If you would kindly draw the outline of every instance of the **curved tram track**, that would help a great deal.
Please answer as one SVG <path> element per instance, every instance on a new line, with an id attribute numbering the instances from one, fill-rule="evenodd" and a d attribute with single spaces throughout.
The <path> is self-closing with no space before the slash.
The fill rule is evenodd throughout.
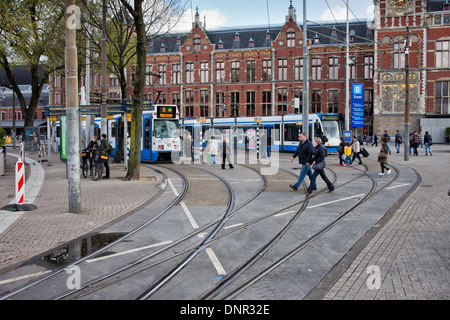
<path id="1" fill-rule="evenodd" d="M 308 206 L 310 200 L 320 196 L 325 190 L 319 190 L 304 199 L 295 201 L 287 205 L 278 205 L 278 209 L 262 216 L 261 215 L 227 231 L 224 228 L 237 212 L 254 202 L 265 191 L 267 184 L 266 178 L 258 173 L 258 168 L 245 167 L 259 174 L 261 184 L 256 192 L 250 197 L 236 206 L 233 189 L 227 179 L 207 169 L 196 166 L 182 166 L 188 170 L 197 169 L 220 180 L 227 188 L 229 201 L 225 212 L 220 218 L 216 219 L 189 233 L 185 234 L 177 240 L 155 251 L 125 265 L 99 277 L 95 277 L 83 285 L 80 289 L 70 290 L 53 297 L 53 299 L 63 299 L 98 298 L 95 293 L 131 278 L 140 278 L 135 276 L 149 270 L 159 268 L 167 262 L 182 257 L 179 261 L 163 268 L 163 272 L 159 271 L 157 277 L 152 277 L 151 285 L 147 286 L 145 290 L 139 289 L 141 293 L 134 298 L 139 299 L 148 299 L 163 288 L 203 251 L 222 241 L 228 241 L 230 236 L 236 235 L 241 231 L 263 222 L 281 213 L 300 205 L 298 210 L 278 232 L 264 243 L 258 243 L 258 247 L 253 255 L 242 262 L 230 273 L 223 277 L 219 277 L 219 281 L 201 294 L 190 297 L 199 299 L 230 299 L 234 298 L 263 278 L 328 231 L 353 211 L 389 185 L 398 177 L 398 171 L 394 168 L 397 176 L 382 188 L 376 191 L 376 182 L 366 171 L 353 168 L 362 173 L 335 188 L 340 188 L 362 177 L 369 177 L 372 182 L 372 186 L 365 196 L 349 209 L 344 212 L 322 229 L 281 256 L 274 262 L 264 267 L 263 269 L 244 279 L 244 275 L 274 247 L 304 212 Z M 152 219 L 130 233 L 98 251 L 72 264 L 68 267 L 75 266 L 100 254 L 104 251 L 148 226 L 182 201 L 189 189 L 188 179 L 177 171 L 166 166 L 155 166 L 174 173 L 183 181 L 181 191 L 169 206 Z M 4 296 L 0 298 L 5 299 L 47 280 L 64 271 L 67 267 Z M 200 241 L 188 242 L 187 239 L 193 239 L 209 229 L 213 229 Z M 328 169 L 333 175 L 334 184 L 338 175 L 332 170 Z M 148 261 L 157 256 L 162 256 L 158 261 Z M 238 285 L 232 285 L 238 278 L 242 283 Z M 283 169 L 291 175 L 297 174 Z"/>

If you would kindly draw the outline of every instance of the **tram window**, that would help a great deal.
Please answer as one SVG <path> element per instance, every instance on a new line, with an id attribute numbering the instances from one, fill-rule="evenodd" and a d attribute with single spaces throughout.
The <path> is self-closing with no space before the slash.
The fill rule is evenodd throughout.
<path id="1" fill-rule="evenodd" d="M 301 131 L 301 127 L 294 124 L 285 124 L 285 141 L 299 141 L 299 132 Z"/>
<path id="2" fill-rule="evenodd" d="M 326 136 L 328 140 L 333 139 L 339 139 L 340 137 L 339 126 L 339 122 L 335 121 L 322 121 L 322 124 L 325 137 Z"/>
<path id="3" fill-rule="evenodd" d="M 157 138 L 176 138 L 178 134 L 177 122 L 176 121 L 156 120 L 154 123 L 154 136 Z"/>
<path id="4" fill-rule="evenodd" d="M 150 130 L 150 121 L 149 119 L 145 119 L 144 124 L 144 147 L 145 149 L 149 149 L 150 147 L 150 134 L 149 136 Z"/>
<path id="5" fill-rule="evenodd" d="M 276 141 L 279 142 L 280 140 L 280 136 L 279 134 L 280 130 L 280 126 L 279 124 L 275 124 L 275 134 L 272 134 L 272 141 Z"/>
<path id="6" fill-rule="evenodd" d="M 117 122 L 113 121 L 111 123 L 111 138 L 115 138 L 116 136 L 116 123 Z"/>

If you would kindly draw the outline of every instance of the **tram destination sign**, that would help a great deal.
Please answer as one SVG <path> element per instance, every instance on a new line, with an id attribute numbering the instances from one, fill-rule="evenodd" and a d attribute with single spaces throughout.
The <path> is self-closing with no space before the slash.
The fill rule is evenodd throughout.
<path id="1" fill-rule="evenodd" d="M 157 113 L 157 117 L 160 118 L 176 118 L 176 108 L 174 107 L 162 106 L 158 106 Z"/>
<path id="2" fill-rule="evenodd" d="M 364 83 L 352 83 L 351 86 L 351 127 L 355 128 L 360 127 L 364 127 Z"/>

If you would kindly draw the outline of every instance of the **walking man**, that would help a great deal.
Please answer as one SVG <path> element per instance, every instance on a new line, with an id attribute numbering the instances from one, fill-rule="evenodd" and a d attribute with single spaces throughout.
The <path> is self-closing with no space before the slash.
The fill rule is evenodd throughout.
<path id="1" fill-rule="evenodd" d="M 295 192 L 308 174 L 310 181 L 314 183 L 313 190 L 317 188 L 315 181 L 312 181 L 312 171 L 310 167 L 313 155 L 313 146 L 311 142 L 307 139 L 306 134 L 302 132 L 299 136 L 300 142 L 298 147 L 294 154 L 291 158 L 291 164 L 298 155 L 299 159 L 299 163 L 302 164 L 302 167 L 298 181 L 295 185 L 289 185 Z"/>
<path id="2" fill-rule="evenodd" d="M 222 149 L 222 169 L 225 169 L 225 165 L 226 161 L 228 162 L 230 170 L 231 169 L 235 168 L 234 167 L 231 162 L 230 157 L 231 150 L 230 149 L 229 145 L 227 145 L 226 136 L 223 136 Z"/>
<path id="3" fill-rule="evenodd" d="M 402 137 L 398 129 L 397 132 L 395 136 L 395 147 L 397 151 L 398 154 L 400 151 L 400 146 L 402 142 Z"/>

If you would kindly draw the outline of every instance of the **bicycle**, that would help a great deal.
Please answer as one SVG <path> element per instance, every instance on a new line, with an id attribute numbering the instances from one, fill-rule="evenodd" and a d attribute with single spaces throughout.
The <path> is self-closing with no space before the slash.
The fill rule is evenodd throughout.
<path id="1" fill-rule="evenodd" d="M 89 149 L 84 149 L 82 152 L 82 162 L 81 166 L 82 174 L 84 178 L 87 178 L 88 174 L 89 168 L 87 161 L 88 160 L 90 159 L 91 155 L 90 151 L 87 150 Z"/>
<path id="2" fill-rule="evenodd" d="M 102 155 L 99 149 L 90 149 L 93 153 L 94 167 L 92 171 L 91 179 L 94 181 L 98 180 L 102 177 L 104 169 L 103 168 L 103 161 L 108 161 L 109 156 Z"/>

